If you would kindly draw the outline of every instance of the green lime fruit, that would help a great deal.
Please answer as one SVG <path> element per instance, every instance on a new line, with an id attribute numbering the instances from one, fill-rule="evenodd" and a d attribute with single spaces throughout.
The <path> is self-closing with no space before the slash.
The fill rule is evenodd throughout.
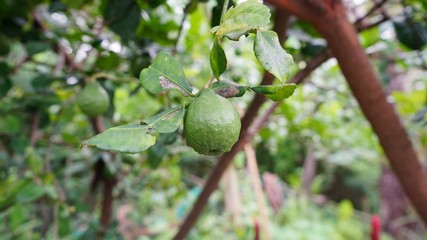
<path id="1" fill-rule="evenodd" d="M 82 112 L 91 117 L 104 114 L 109 108 L 110 101 L 108 93 L 106 91 L 98 82 L 94 81 L 87 84 L 77 98 L 77 103 Z"/>
<path id="2" fill-rule="evenodd" d="M 184 121 L 184 133 L 187 145 L 191 147 L 200 154 L 209 155 L 218 155 L 230 151 L 232 147 L 238 139 L 240 132 L 241 124 L 239 115 L 233 104 L 223 97 L 218 95 L 211 89 L 206 88 L 202 90 L 199 96 L 192 102 L 190 104 L 187 110 Z"/>

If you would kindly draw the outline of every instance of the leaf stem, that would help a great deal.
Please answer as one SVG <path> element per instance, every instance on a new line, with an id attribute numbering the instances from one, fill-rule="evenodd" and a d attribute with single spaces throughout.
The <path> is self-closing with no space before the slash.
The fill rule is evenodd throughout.
<path id="1" fill-rule="evenodd" d="M 227 11 L 229 3 L 229 0 L 224 0 L 223 7 L 221 15 L 220 23 L 222 23 L 224 18 L 224 16 Z"/>
<path id="2" fill-rule="evenodd" d="M 183 32 L 183 26 L 185 23 L 187 16 L 187 12 L 184 12 L 183 18 L 182 18 L 180 27 L 179 28 L 178 33 L 176 38 L 175 43 L 173 47 L 171 55 L 174 56 L 176 55 L 178 47 L 179 41 Z"/>
<path id="3" fill-rule="evenodd" d="M 111 79 L 109 80 L 115 81 L 130 82 L 138 81 L 138 79 L 131 77 L 123 77 L 123 78 L 115 76 L 111 74 L 103 72 L 98 72 L 100 73 L 96 73 L 88 77 L 87 78 L 88 81 L 95 81 L 100 78 Z"/>
<path id="4" fill-rule="evenodd" d="M 212 75 L 214 74 L 212 74 L 209 80 L 208 81 L 207 83 L 206 81 L 206 85 L 205 83 L 204 88 L 209 88 L 210 86 L 214 81 L 215 77 Z"/>

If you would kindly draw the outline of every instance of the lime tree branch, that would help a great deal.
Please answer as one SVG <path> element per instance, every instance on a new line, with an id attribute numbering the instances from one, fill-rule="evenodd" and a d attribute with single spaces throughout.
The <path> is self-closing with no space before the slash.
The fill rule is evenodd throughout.
<path id="1" fill-rule="evenodd" d="M 101 158 L 95 165 L 94 171 L 95 171 L 91 186 L 92 195 L 94 194 L 99 183 L 102 181 L 104 186 L 103 193 L 103 197 L 101 213 L 100 222 L 102 227 L 98 233 L 97 239 L 104 239 L 105 233 L 109 226 L 111 220 L 113 203 L 113 189 L 117 182 L 117 178 L 115 176 L 108 178 L 104 176 L 105 164 Z M 96 134 L 98 134 L 106 130 L 105 129 L 103 119 L 100 115 L 90 119 L 93 128 Z"/>
<path id="2" fill-rule="evenodd" d="M 334 1 L 333 5 L 333 10 L 320 14 L 307 4 L 299 1 L 268 0 L 268 2 L 273 3 L 279 8 L 290 12 L 294 14 L 299 18 L 306 21 L 314 26 L 317 30 L 326 40 L 333 55 L 337 60 L 342 72 L 346 79 L 349 86 L 363 113 L 370 124 L 378 139 L 391 166 L 399 180 L 407 196 L 417 212 L 426 224 L 427 222 L 427 175 L 419 161 L 417 154 L 405 129 L 394 107 L 387 101 L 387 97 L 371 65 L 367 56 L 358 39 L 358 36 L 353 25 L 349 23 L 346 11 L 341 1 Z M 294 6 L 297 1 L 299 6 Z"/>
<path id="3" fill-rule="evenodd" d="M 363 16 L 356 20 L 354 24 L 356 27 L 360 25 L 361 25 L 362 22 L 370 16 L 377 10 L 381 8 L 388 0 L 382 0 L 375 2 L 375 3 Z"/>

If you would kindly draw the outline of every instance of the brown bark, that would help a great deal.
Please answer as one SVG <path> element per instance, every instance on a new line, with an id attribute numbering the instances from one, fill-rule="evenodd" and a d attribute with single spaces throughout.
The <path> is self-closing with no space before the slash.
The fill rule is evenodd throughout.
<path id="1" fill-rule="evenodd" d="M 254 191 L 258 209 L 260 224 L 260 232 L 262 232 L 263 237 L 267 240 L 271 240 L 272 236 L 269 227 L 270 222 L 268 217 L 266 204 L 265 201 L 265 194 L 263 190 L 261 181 L 260 174 L 257 162 L 255 149 L 253 147 L 251 143 L 247 143 L 244 148 L 246 155 L 246 159 L 248 172 L 250 177 L 252 181 L 252 186 Z"/>
<path id="2" fill-rule="evenodd" d="M 104 186 L 103 197 L 100 220 L 101 224 L 101 228 L 97 235 L 97 239 L 104 239 L 106 231 L 107 231 L 110 224 L 113 210 L 113 202 L 114 200 L 113 195 L 113 191 L 116 184 L 118 180 L 115 176 L 109 177 L 105 176 L 104 173 L 106 166 L 102 159 L 99 159 L 94 168 L 94 176 L 92 180 L 91 187 L 91 193 L 92 195 L 96 194 L 96 190 L 101 180 Z M 90 119 L 93 128 L 95 133 L 98 134 L 105 130 L 105 127 L 102 116 L 97 116 Z M 93 195 L 91 199 L 95 199 Z"/>
<path id="3" fill-rule="evenodd" d="M 113 194 L 114 186 L 116 185 L 117 181 L 115 177 L 110 178 L 112 179 L 104 179 L 104 188 L 101 217 L 100 219 L 102 228 L 100 232 L 98 234 L 98 239 L 104 239 L 104 236 L 109 227 L 112 215 L 113 209 L 113 200 L 114 202 Z"/>
<path id="4" fill-rule="evenodd" d="M 36 110 L 36 111 L 31 112 L 30 116 L 31 125 L 31 129 L 29 137 L 30 139 L 30 145 L 31 147 L 35 147 L 39 137 L 38 130 L 40 123 L 40 112 Z"/>
<path id="5" fill-rule="evenodd" d="M 303 174 L 302 178 L 303 182 L 303 189 L 306 194 L 311 194 L 312 184 L 313 181 L 316 174 L 317 164 L 316 160 L 315 151 L 312 147 L 308 147 L 308 152 L 304 161 L 303 170 Z"/>
<path id="6" fill-rule="evenodd" d="M 346 12 L 340 1 L 316 1 L 317 4 L 322 4 L 326 10 L 320 10 L 315 8 L 311 2 L 292 0 L 270 0 L 269 3 L 273 3 L 280 8 L 292 12 L 300 18 L 311 23 L 324 37 L 327 41 L 330 50 L 339 63 L 341 70 L 347 81 L 349 86 L 358 102 L 362 111 L 373 128 L 386 155 L 404 190 L 414 207 L 426 224 L 427 222 L 427 183 L 427 178 L 425 173 L 412 146 L 411 142 L 400 120 L 393 107 L 387 101 L 386 96 L 369 62 L 368 58 L 358 40 L 358 36 L 353 26 L 348 22 Z"/>

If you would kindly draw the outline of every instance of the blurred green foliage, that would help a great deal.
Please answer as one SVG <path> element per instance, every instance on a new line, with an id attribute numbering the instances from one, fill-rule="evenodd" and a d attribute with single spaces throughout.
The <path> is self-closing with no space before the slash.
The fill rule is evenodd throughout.
<path id="1" fill-rule="evenodd" d="M 103 117 L 107 128 L 148 118 L 164 110 L 161 106 L 174 106 L 180 103 L 180 94 L 153 95 L 140 88 L 138 78 L 141 70 L 149 65 L 160 50 L 170 51 L 177 45 L 176 59 L 181 63 L 190 84 L 200 89 L 210 77 L 209 50 L 213 42 L 208 30 L 219 21 L 223 1 L 200 1 L 185 18 L 181 38 L 176 40 L 188 1 L 145 1 L 93 0 L 89 1 L 51 0 L 0 0 L 0 239 L 95 239 L 100 229 L 100 192 L 90 191 L 95 165 L 102 159 L 107 175 L 117 176 L 119 181 L 114 190 L 114 212 L 111 226 L 105 235 L 105 239 L 123 239 L 132 232 L 123 230 L 124 225 L 136 231 L 135 239 L 170 239 L 201 191 L 201 186 L 216 162 L 215 158 L 199 155 L 184 145 L 181 129 L 174 133 L 160 135 L 156 144 L 148 152 L 131 155 L 118 154 L 108 158 L 104 152 L 80 147 L 80 143 L 94 135 L 91 122 L 77 107 L 76 97 L 82 90 L 83 82 L 95 78 L 103 85 L 112 100 L 111 108 Z M 329 60 L 313 73 L 296 91 L 292 97 L 280 106 L 267 124 L 253 140 L 261 173 L 274 172 L 286 187 L 282 209 L 276 214 L 269 206 L 270 230 L 275 239 L 366 239 L 369 235 L 370 214 L 380 210 L 378 180 L 385 160 L 377 141 L 346 85 L 335 60 Z M 411 0 L 404 6 L 394 3 L 384 5 L 393 13 L 390 20 L 359 35 L 386 90 L 390 95 L 389 99 L 396 107 L 420 155 L 424 160 L 427 146 L 426 35 L 425 21 L 421 15 L 426 9 L 425 1 Z M 234 224 L 224 205 L 225 194 L 222 188 L 214 194 L 189 239 L 254 239 L 254 221 L 259 215 L 252 186 L 245 167 L 243 154 L 235 159 L 241 200 L 241 212 L 238 223 Z M 225 40 L 223 45 L 228 61 L 228 70 L 220 77 L 244 85 L 259 84 L 263 73 L 252 51 L 254 37 L 247 37 L 238 44 Z M 296 19 L 291 22 L 285 47 L 292 55 L 298 67 L 303 68 L 309 59 L 324 49 L 327 45 L 313 27 Z M 317 169 L 311 185 L 311 197 L 302 195 L 304 162 L 310 152 L 315 154 Z M 254 94 L 249 93 L 233 102 L 243 111 Z M 337 202 L 316 203 L 314 196 L 324 196 Z M 131 210 L 124 218 L 119 218 L 128 206 Z M 361 7 L 368 10 L 368 3 Z"/>

